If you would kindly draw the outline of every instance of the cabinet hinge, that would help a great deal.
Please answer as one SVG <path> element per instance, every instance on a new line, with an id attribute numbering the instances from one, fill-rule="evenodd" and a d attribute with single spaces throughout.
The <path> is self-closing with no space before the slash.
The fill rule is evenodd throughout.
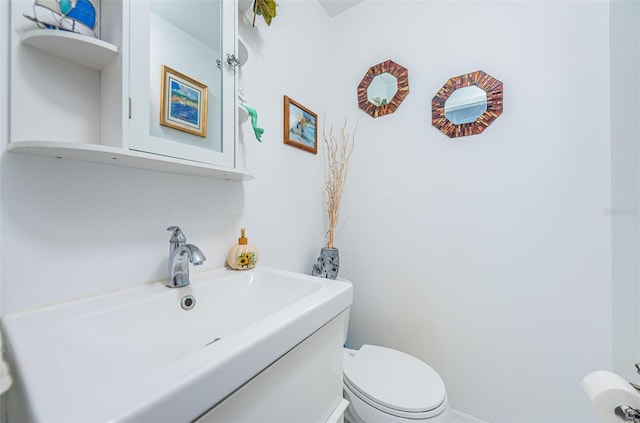
<path id="1" fill-rule="evenodd" d="M 131 119 L 132 113 L 132 101 L 130 96 L 128 99 L 128 118 Z"/>

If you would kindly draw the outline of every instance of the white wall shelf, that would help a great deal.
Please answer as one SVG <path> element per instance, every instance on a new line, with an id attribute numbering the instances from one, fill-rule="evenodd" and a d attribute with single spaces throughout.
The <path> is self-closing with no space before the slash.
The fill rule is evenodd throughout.
<path id="1" fill-rule="evenodd" d="M 245 181 L 254 179 L 254 175 L 250 172 L 202 163 L 129 150 L 103 145 L 45 141 L 15 141 L 9 143 L 7 151 L 51 157 L 92 162 L 111 165 L 199 176 L 236 181 Z"/>
<path id="2" fill-rule="evenodd" d="M 78 64 L 100 71 L 118 54 L 118 48 L 114 45 L 98 39 L 83 35 L 65 31 L 44 29 L 36 29 L 24 33 L 22 39 L 23 43 Z"/>

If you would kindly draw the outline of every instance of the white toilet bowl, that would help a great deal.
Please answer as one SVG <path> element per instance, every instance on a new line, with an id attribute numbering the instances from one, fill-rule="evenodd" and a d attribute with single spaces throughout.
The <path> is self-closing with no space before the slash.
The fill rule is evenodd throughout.
<path id="1" fill-rule="evenodd" d="M 421 360 L 400 351 L 378 346 L 364 345 L 358 350 L 344 349 L 344 375 L 343 380 L 344 396 L 350 403 L 345 415 L 346 421 L 353 423 L 413 423 L 418 422 L 441 423 L 450 423 L 450 411 L 444 383 L 435 370 Z"/>

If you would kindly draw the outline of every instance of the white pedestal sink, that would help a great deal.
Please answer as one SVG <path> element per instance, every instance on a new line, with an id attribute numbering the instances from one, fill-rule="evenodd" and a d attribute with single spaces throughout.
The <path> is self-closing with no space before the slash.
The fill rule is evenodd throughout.
<path id="1" fill-rule="evenodd" d="M 35 421 L 94 422 L 116 421 L 177 422 L 194 420 L 350 306 L 352 299 L 352 286 L 347 283 L 258 266 L 254 270 L 240 272 L 222 269 L 192 275 L 192 283 L 189 287 L 171 289 L 158 282 L 95 297 L 5 316 L 3 323 L 13 370 L 21 380 L 30 417 Z M 192 310 L 181 308 L 181 299 L 191 294 L 197 303 Z"/>

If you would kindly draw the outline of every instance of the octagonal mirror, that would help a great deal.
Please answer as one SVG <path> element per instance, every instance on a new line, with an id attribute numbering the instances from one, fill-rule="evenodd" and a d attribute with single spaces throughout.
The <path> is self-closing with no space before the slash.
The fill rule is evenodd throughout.
<path id="1" fill-rule="evenodd" d="M 390 59 L 369 68 L 359 85 L 357 91 L 359 107 L 374 118 L 388 114 L 393 113 L 408 94 L 409 90 L 408 81 L 408 70 L 394 62 Z"/>
<path id="2" fill-rule="evenodd" d="M 502 112 L 503 104 L 503 83 L 482 71 L 477 71 L 449 79 L 432 99 L 432 124 L 442 132 L 452 138 L 482 133 Z"/>

